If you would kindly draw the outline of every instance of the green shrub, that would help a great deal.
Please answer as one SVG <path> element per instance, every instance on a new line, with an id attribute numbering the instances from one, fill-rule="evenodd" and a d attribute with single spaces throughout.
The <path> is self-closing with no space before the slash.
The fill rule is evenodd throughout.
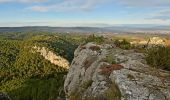
<path id="1" fill-rule="evenodd" d="M 127 78 L 130 80 L 134 80 L 135 78 L 133 75 L 129 74 L 128 73 Z"/>
<path id="2" fill-rule="evenodd" d="M 150 49 L 146 52 L 146 60 L 149 65 L 153 67 L 161 69 L 170 71 L 170 46 L 168 47 L 154 47 Z"/>
<path id="3" fill-rule="evenodd" d="M 104 37 L 102 36 L 97 36 L 93 34 L 93 35 L 88 36 L 85 41 L 85 43 L 92 42 L 96 42 L 94 43 L 100 44 L 104 42 Z"/>
<path id="4" fill-rule="evenodd" d="M 130 42 L 126 41 L 128 40 L 122 39 L 124 40 L 115 40 L 114 43 L 117 47 L 124 49 L 128 49 L 127 50 L 131 48 L 131 46 Z"/>
<path id="5" fill-rule="evenodd" d="M 85 82 L 82 84 L 82 86 L 85 90 L 86 89 L 92 85 L 93 81 L 91 80 L 89 80 Z"/>
<path id="6" fill-rule="evenodd" d="M 120 92 L 119 88 L 116 83 L 112 83 L 109 89 L 106 90 L 105 93 L 107 100 L 121 100 L 121 90 Z"/>
<path id="7" fill-rule="evenodd" d="M 104 60 L 105 61 L 111 64 L 116 64 L 116 62 L 114 56 L 110 54 L 109 56 L 108 54 Z"/>
<path id="8" fill-rule="evenodd" d="M 81 100 L 81 94 L 78 92 L 72 92 L 69 97 L 69 100 Z"/>

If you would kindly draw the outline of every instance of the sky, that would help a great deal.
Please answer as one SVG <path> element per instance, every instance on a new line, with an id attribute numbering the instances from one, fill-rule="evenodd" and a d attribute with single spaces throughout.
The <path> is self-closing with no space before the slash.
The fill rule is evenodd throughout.
<path id="1" fill-rule="evenodd" d="M 0 0 L 0 27 L 6 27 L 29 26 L 58 26 L 62 27 L 85 26 L 94 26 L 103 27 L 116 25 L 129 24 L 137 24 L 160 25 L 170 25 L 170 0 Z"/>

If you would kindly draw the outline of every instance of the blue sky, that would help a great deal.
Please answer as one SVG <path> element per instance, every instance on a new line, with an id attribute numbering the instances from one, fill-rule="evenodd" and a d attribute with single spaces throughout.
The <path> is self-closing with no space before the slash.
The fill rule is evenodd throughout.
<path id="1" fill-rule="evenodd" d="M 170 25 L 170 0 L 116 0 L 0 0 L 0 25 L 1 27 L 6 26 L 106 26 L 126 24 L 145 24 L 166 25 Z"/>

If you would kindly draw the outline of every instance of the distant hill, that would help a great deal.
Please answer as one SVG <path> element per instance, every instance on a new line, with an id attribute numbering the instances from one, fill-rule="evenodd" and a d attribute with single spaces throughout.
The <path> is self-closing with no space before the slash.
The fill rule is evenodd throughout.
<path id="1" fill-rule="evenodd" d="M 67 32 L 65 33 L 70 32 L 79 32 L 83 33 L 92 32 L 112 32 L 112 30 L 106 28 L 90 27 L 44 27 L 46 26 L 42 27 L 36 26 L 34 27 L 0 27 L 0 32 L 29 32 L 27 31 L 31 32 L 29 31 L 37 32 L 35 31 L 41 32 L 39 31 L 46 32 Z"/>
<path id="2" fill-rule="evenodd" d="M 56 27 L 40 26 L 23 27 L 0 27 L 0 32 L 31 32 L 29 31 L 36 32 L 59 32 L 70 33 L 74 32 L 79 33 L 89 33 L 94 32 L 101 33 L 112 32 L 110 33 L 115 32 L 121 32 L 125 33 L 123 32 L 139 33 L 145 32 L 154 33 L 163 33 L 170 34 L 170 26 L 162 26 L 146 25 L 139 25 L 133 24 L 131 25 L 121 25 L 106 27 Z"/>

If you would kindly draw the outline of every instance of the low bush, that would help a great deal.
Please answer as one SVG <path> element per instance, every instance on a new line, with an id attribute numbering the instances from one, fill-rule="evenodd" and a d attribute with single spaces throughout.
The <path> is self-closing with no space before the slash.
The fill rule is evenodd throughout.
<path id="1" fill-rule="evenodd" d="M 110 87 L 111 88 L 107 88 L 109 89 L 105 91 L 105 94 L 107 99 L 105 100 L 121 100 L 121 92 L 119 88 L 116 83 L 112 83 Z"/>
<path id="2" fill-rule="evenodd" d="M 149 65 L 153 67 L 161 69 L 170 71 L 170 46 L 166 47 L 157 47 L 149 48 L 151 49 L 147 50 L 146 55 L 146 60 Z"/>
<path id="3" fill-rule="evenodd" d="M 130 80 L 134 80 L 135 78 L 133 75 L 129 74 L 128 73 L 127 78 Z"/>
<path id="4" fill-rule="evenodd" d="M 111 54 L 110 54 L 106 56 L 107 57 L 103 59 L 104 62 L 108 62 L 110 64 L 116 64 L 116 61 L 113 55 Z"/>
<path id="5" fill-rule="evenodd" d="M 85 43 L 92 42 L 96 42 L 94 43 L 100 44 L 104 42 L 104 37 L 102 36 L 98 36 L 93 34 L 93 35 L 88 36 L 85 41 Z"/>
<path id="6" fill-rule="evenodd" d="M 85 82 L 84 82 L 82 86 L 85 90 L 86 89 L 92 85 L 93 81 L 94 80 L 89 80 Z"/>
<path id="7" fill-rule="evenodd" d="M 128 40 L 122 39 L 124 40 L 115 40 L 114 43 L 116 46 L 122 49 L 126 49 L 127 50 L 131 48 L 131 46 L 130 42 L 126 41 Z"/>

